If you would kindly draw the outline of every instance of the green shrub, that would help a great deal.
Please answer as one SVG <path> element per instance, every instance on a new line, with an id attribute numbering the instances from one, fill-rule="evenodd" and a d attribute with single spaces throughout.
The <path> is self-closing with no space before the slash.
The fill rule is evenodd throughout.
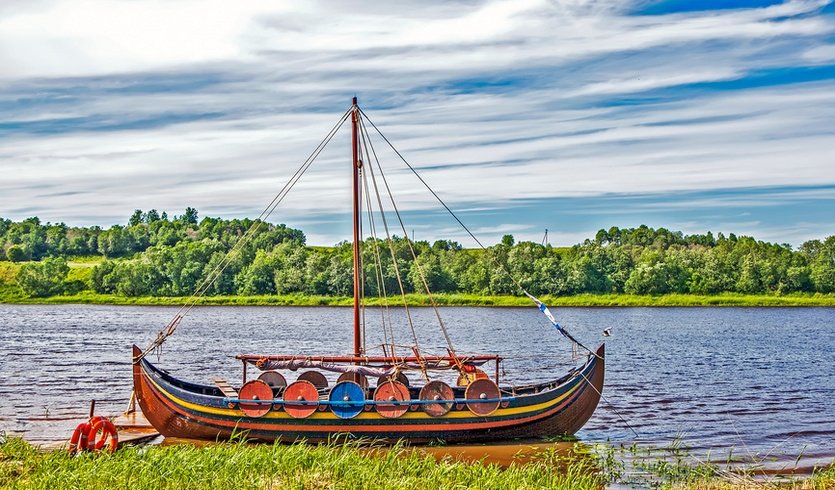
<path id="1" fill-rule="evenodd" d="M 19 245 L 11 245 L 6 252 L 6 256 L 10 262 L 19 262 L 27 260 L 26 251 Z"/>
<path id="2" fill-rule="evenodd" d="M 46 297 L 61 294 L 64 290 L 64 286 L 69 270 L 66 260 L 62 258 L 48 258 L 39 263 L 31 263 L 23 265 L 18 272 L 16 277 L 16 281 L 18 285 L 24 293 L 31 297 Z"/>

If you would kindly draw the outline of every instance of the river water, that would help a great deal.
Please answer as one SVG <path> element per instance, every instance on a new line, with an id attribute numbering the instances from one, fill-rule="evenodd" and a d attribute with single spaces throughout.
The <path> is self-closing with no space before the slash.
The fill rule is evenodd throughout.
<path id="1" fill-rule="evenodd" d="M 791 465 L 810 467 L 835 457 L 835 308 L 554 308 L 559 321 L 589 348 L 605 340 L 607 347 L 605 395 L 592 419 L 577 435 L 581 441 L 657 447 L 682 444 L 698 454 L 711 453 L 717 460 L 728 454 L 780 467 Z M 97 413 L 115 414 L 125 410 L 131 390 L 130 344 L 146 345 L 175 314 L 177 308 L 80 305 L 0 305 L 0 432 L 18 434 L 35 443 L 65 440 L 77 423 L 86 418 L 90 399 L 97 399 Z M 153 361 L 179 377 L 208 384 L 215 374 L 237 383 L 241 376 L 241 365 L 231 357 L 240 353 L 284 353 L 339 354 L 351 351 L 351 309 L 318 307 L 204 307 L 194 309 Z M 455 348 L 461 352 L 496 353 L 503 356 L 503 384 L 551 379 L 583 360 L 572 356 L 570 344 L 555 331 L 536 308 L 445 308 L 440 310 Z M 415 308 L 411 311 L 419 343 L 424 352 L 443 352 L 444 339 L 431 308 Z M 379 352 L 381 310 L 367 310 L 367 345 L 370 353 Z M 411 344 L 409 326 L 395 329 L 397 343 Z M 402 308 L 389 311 L 395 325 L 405 319 Z M 603 329 L 610 329 L 611 336 L 603 338 Z"/>

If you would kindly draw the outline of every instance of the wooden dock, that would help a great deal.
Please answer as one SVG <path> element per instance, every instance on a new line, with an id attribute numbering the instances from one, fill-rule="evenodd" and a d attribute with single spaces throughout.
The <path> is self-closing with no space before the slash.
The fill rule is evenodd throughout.
<path id="1" fill-rule="evenodd" d="M 118 447 L 129 445 L 148 443 L 160 436 L 159 432 L 147 421 L 141 411 L 137 411 L 129 413 L 124 413 L 110 419 L 116 427 L 118 434 Z M 68 448 L 69 440 L 41 444 L 39 447 L 44 450 L 59 450 Z"/>
<path id="2" fill-rule="evenodd" d="M 112 419 L 112 421 L 117 428 L 120 448 L 124 444 L 137 444 L 149 442 L 161 435 L 147 420 L 140 410 L 129 413 L 124 413 Z"/>

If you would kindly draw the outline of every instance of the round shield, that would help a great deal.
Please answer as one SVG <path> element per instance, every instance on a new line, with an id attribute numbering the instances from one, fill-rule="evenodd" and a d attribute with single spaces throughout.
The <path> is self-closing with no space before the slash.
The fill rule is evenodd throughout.
<path id="1" fill-rule="evenodd" d="M 362 412 L 365 402 L 364 389 L 357 383 L 350 381 L 343 381 L 334 385 L 329 394 L 330 407 L 332 412 L 340 418 L 345 419 L 352 418 Z"/>
<path id="2" fill-rule="evenodd" d="M 297 379 L 299 381 L 307 381 L 313 384 L 317 389 L 326 388 L 328 385 L 328 381 L 324 375 L 317 371 L 306 371 L 300 375 Z"/>
<path id="3" fill-rule="evenodd" d="M 309 381 L 302 380 L 292 383 L 286 387 L 283 394 L 284 405 L 284 409 L 288 414 L 294 418 L 306 418 L 315 412 L 317 408 L 319 399 L 317 388 Z"/>
<path id="4" fill-rule="evenodd" d="M 496 383 L 489 379 L 478 379 L 469 384 L 465 392 L 465 397 L 467 400 L 467 406 L 472 413 L 481 416 L 487 416 L 495 412 L 499 406 L 501 394 Z"/>
<path id="5" fill-rule="evenodd" d="M 398 372 L 396 376 L 392 380 L 392 376 L 380 376 L 377 381 L 377 386 L 381 386 L 384 383 L 390 380 L 398 381 L 408 387 L 410 385 L 408 377 L 402 372 Z"/>
<path id="6" fill-rule="evenodd" d="M 439 417 L 445 415 L 451 410 L 453 405 L 454 395 L 452 388 L 444 382 L 435 380 L 428 383 L 420 390 L 419 399 L 426 401 L 433 401 L 438 403 L 430 403 L 422 404 L 423 411 L 434 417 Z"/>
<path id="7" fill-rule="evenodd" d="M 467 386 L 474 381 L 480 379 L 489 379 L 489 377 L 483 370 L 477 369 L 472 372 L 460 372 L 456 382 L 457 386 L 462 387 Z"/>
<path id="8" fill-rule="evenodd" d="M 283 375 L 282 375 L 276 371 L 265 371 L 257 378 L 265 382 L 270 386 L 273 391 L 273 394 L 276 395 L 285 387 L 287 386 L 287 382 Z"/>
<path id="9" fill-rule="evenodd" d="M 397 381 L 388 381 L 377 387 L 374 393 L 374 400 L 377 402 L 376 409 L 383 417 L 390 418 L 396 418 L 402 416 L 409 408 L 410 393 L 407 386 Z M 382 404 L 378 402 L 404 402 L 402 403 Z"/>
<path id="10" fill-rule="evenodd" d="M 368 381 L 366 376 L 362 374 L 346 372 L 340 375 L 337 380 L 337 383 L 344 381 L 351 381 L 359 385 L 364 389 L 368 387 Z"/>
<path id="11" fill-rule="evenodd" d="M 239 391 L 240 407 L 244 414 L 250 417 L 261 417 L 270 411 L 272 405 L 273 395 L 272 390 L 267 383 L 261 380 L 257 379 L 249 381 L 243 385 Z"/>

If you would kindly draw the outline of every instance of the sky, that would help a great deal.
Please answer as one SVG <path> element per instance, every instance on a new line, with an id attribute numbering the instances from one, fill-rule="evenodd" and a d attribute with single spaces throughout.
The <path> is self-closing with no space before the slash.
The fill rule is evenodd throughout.
<path id="1" fill-rule="evenodd" d="M 553 245 L 573 245 L 605 228 L 646 225 L 691 233 L 723 232 L 794 245 L 835 234 L 835 6 L 829 0 L 761 1 L 590 1 L 578 0 L 327 2 L 180 0 L 0 0 L 0 217 L 20 220 L 31 216 L 75 226 L 125 224 L 135 208 L 179 214 L 190 205 L 202 216 L 257 217 L 357 97 L 364 112 L 484 243 L 493 244 L 508 232 L 520 240 L 542 241 L 546 230 Z M 350 148 L 348 132 L 341 132 L 269 219 L 304 230 L 310 244 L 329 245 L 350 238 Z M 408 229 L 419 240 L 451 239 L 473 245 L 382 141 L 373 141 Z"/>

